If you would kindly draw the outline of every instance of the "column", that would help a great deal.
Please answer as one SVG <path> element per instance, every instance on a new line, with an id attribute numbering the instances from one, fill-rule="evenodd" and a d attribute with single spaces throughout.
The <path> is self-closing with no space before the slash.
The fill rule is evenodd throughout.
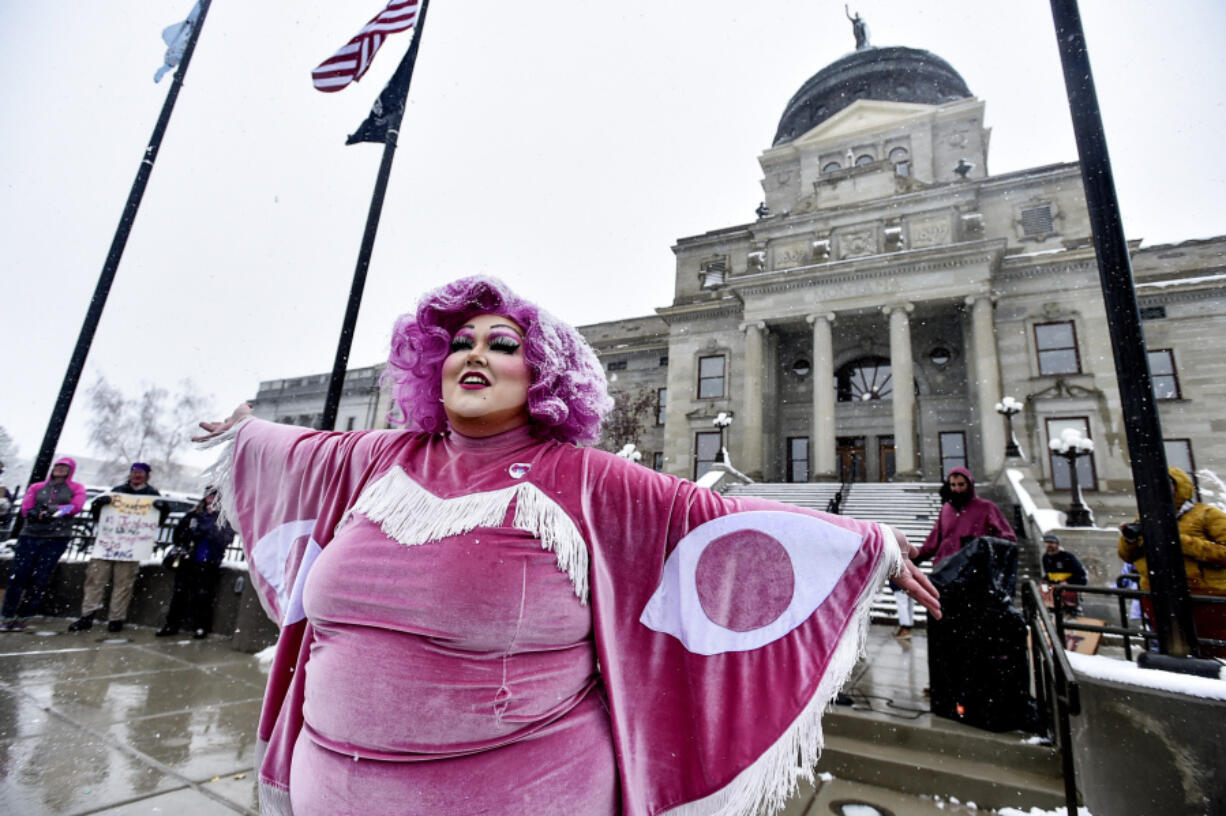
<path id="1" fill-rule="evenodd" d="M 971 341 L 974 353 L 974 378 L 977 385 L 976 396 L 973 406 L 979 427 L 985 473 L 980 475 L 981 481 L 998 474 L 1003 465 L 1004 445 L 1003 418 L 995 412 L 995 403 L 1001 399 L 1001 388 L 997 347 L 995 337 L 993 305 L 991 297 L 987 295 L 975 295 L 965 298 L 971 314 Z"/>
<path id="2" fill-rule="evenodd" d="M 909 313 L 914 310 L 914 305 L 908 302 L 886 306 L 881 309 L 889 318 L 890 359 L 893 388 L 893 422 L 896 475 L 901 478 L 914 477 L 917 467 L 915 448 L 915 392 L 914 369 L 910 333 Z"/>
<path id="3" fill-rule="evenodd" d="M 813 327 L 812 371 L 813 393 L 812 427 L 810 443 L 811 469 L 814 480 L 837 477 L 834 374 L 832 327 L 835 316 L 833 312 L 809 315 L 805 318 Z"/>
<path id="4" fill-rule="evenodd" d="M 730 431 L 740 438 L 741 461 L 733 460 L 733 466 L 754 479 L 761 479 L 763 472 L 763 377 L 765 368 L 764 335 L 766 324 L 761 321 L 743 323 L 740 327 L 746 334 L 745 345 L 742 409 Z"/>

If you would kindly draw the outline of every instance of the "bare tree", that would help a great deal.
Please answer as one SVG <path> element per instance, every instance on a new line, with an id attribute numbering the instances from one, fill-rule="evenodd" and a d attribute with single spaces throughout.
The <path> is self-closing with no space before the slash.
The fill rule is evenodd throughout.
<path id="1" fill-rule="evenodd" d="M 145 461 L 151 463 L 163 484 L 173 484 L 180 478 L 182 467 L 178 460 L 190 437 L 193 419 L 212 413 L 211 400 L 200 394 L 191 379 L 180 380 L 176 393 L 157 385 L 148 386 L 138 397 L 129 397 L 100 374 L 87 391 L 91 413 L 88 423 L 90 444 L 114 467 L 125 467 L 133 461 Z"/>
<path id="2" fill-rule="evenodd" d="M 18 459 L 19 448 L 5 427 L 0 426 L 0 465 L 6 475 L 0 477 L 0 484 L 7 486 L 11 491 L 15 486 L 24 484 L 28 476 L 28 467 L 26 463 Z"/>
<path id="3" fill-rule="evenodd" d="M 620 451 L 627 444 L 639 444 L 640 438 L 645 431 L 648 423 L 653 419 L 656 406 L 656 396 L 654 391 L 644 386 L 630 386 L 609 391 L 614 403 L 613 408 L 605 419 L 602 429 L 600 448 L 612 452 Z"/>

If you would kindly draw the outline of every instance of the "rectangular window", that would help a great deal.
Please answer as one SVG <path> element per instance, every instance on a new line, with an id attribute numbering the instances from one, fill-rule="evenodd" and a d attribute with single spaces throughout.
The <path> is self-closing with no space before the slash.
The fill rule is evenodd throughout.
<path id="1" fill-rule="evenodd" d="M 1039 371 L 1041 375 L 1080 373 L 1080 368 L 1075 327 L 1072 321 L 1035 324 L 1034 329 Z"/>
<path id="2" fill-rule="evenodd" d="M 1140 318 L 1143 320 L 1153 320 L 1166 318 L 1166 310 L 1164 305 L 1140 307 Z"/>
<path id="3" fill-rule="evenodd" d="M 1180 398 L 1179 384 L 1175 367 L 1172 349 L 1157 349 L 1147 351 L 1148 361 L 1155 398 L 1159 400 L 1171 400 Z"/>
<path id="4" fill-rule="evenodd" d="M 704 431 L 695 433 L 695 458 L 694 479 L 697 480 L 707 473 L 715 462 L 720 449 L 721 434 L 717 432 Z"/>
<path id="5" fill-rule="evenodd" d="M 946 476 L 953 467 L 967 467 L 966 440 L 964 432 L 960 431 L 940 432 L 939 439 L 942 477 Z"/>
<path id="6" fill-rule="evenodd" d="M 1190 439 L 1164 439 L 1164 446 L 1165 454 L 1168 466 L 1179 467 L 1192 478 L 1197 500 L 1199 500 L 1199 489 Z"/>
<path id="7" fill-rule="evenodd" d="M 608 371 L 623 371 L 627 369 L 627 360 L 618 360 L 609 362 L 607 368 Z"/>
<path id="8" fill-rule="evenodd" d="M 659 388 L 657 391 L 656 416 L 656 426 L 665 426 L 668 388 Z"/>
<path id="9" fill-rule="evenodd" d="M 661 367 L 667 367 L 668 365 L 669 359 L 668 355 L 664 355 L 659 357 L 658 365 Z"/>
<path id="10" fill-rule="evenodd" d="M 788 437 L 787 442 L 787 481 L 799 483 L 807 482 L 809 478 L 809 437 Z"/>
<path id="11" fill-rule="evenodd" d="M 1084 438 L 1091 438 L 1088 417 L 1057 417 L 1046 419 L 1048 440 L 1060 439 L 1063 431 L 1068 428 L 1076 429 Z M 1053 489 L 1069 489 L 1071 485 L 1070 472 L 1067 459 L 1049 449 L 1049 456 Z M 1097 491 L 1094 453 L 1077 458 L 1077 470 L 1079 486 L 1084 491 Z"/>
<path id="12" fill-rule="evenodd" d="M 722 355 L 699 357 L 699 368 L 698 399 L 706 399 L 721 398 L 725 396 L 725 376 L 726 358 Z"/>
<path id="13" fill-rule="evenodd" d="M 346 430 L 350 431 L 354 430 L 355 426 L 356 417 L 352 416 L 348 416 L 346 420 Z"/>
<path id="14" fill-rule="evenodd" d="M 652 469 L 658 472 L 663 470 L 664 456 L 662 452 L 656 452 L 652 454 Z"/>

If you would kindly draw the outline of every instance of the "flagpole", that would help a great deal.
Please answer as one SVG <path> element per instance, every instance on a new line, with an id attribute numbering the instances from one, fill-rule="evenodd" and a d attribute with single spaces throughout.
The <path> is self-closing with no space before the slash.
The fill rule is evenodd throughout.
<path id="1" fill-rule="evenodd" d="M 199 0 L 200 11 L 147 146 L 125 205 L 64 377 L 38 454 L 31 471 L 29 484 L 44 479 L 53 457 L 104 307 L 170 118 L 212 0 Z"/>
<path id="2" fill-rule="evenodd" d="M 387 122 L 383 154 L 374 188 L 350 291 L 319 429 L 334 430 L 355 329 L 374 243 L 377 232 L 391 168 L 419 46 L 424 30 L 428 0 L 422 0 L 409 49 L 386 86 L 397 91 L 393 99 L 387 100 L 381 93 L 380 100 L 384 103 Z M 392 102 L 390 111 L 386 110 L 386 101 Z M 348 143 L 355 141 L 356 133 Z"/>

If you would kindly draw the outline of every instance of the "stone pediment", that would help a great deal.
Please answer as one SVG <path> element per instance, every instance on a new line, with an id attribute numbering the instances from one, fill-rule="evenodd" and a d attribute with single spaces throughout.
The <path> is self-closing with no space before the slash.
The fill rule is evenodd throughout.
<path id="1" fill-rule="evenodd" d="M 814 144 L 839 140 L 893 126 L 909 119 L 915 119 L 935 111 L 938 106 L 922 104 L 860 99 L 820 124 L 791 143 L 795 148 L 802 148 Z"/>

